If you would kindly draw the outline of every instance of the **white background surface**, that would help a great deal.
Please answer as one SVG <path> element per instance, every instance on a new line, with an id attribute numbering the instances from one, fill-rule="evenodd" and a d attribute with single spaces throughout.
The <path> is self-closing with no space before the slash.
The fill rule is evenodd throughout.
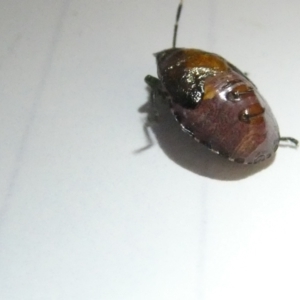
<path id="1" fill-rule="evenodd" d="M 181 132 L 167 112 L 161 114 L 159 121 L 150 131 L 154 144 L 150 149 L 136 153 L 148 143 L 142 128 L 147 115 L 138 109 L 147 102 L 148 94 L 143 78 L 147 74 L 155 75 L 156 69 L 153 53 L 171 46 L 177 0 L 125 1 L 118 0 L 78 1 L 63 0 L 43 1 L 34 0 L 16 1 L 2 0 L 0 14 L 0 294 L 2 300 L 79 299 L 103 300 L 128 299 L 199 299 L 203 300 L 236 299 L 300 299 L 300 245 L 299 241 L 300 219 L 300 151 L 280 146 L 274 161 L 254 168 L 236 165 L 214 155 L 197 145 Z M 249 74 L 269 103 L 279 123 L 282 134 L 300 138 L 299 97 L 300 60 L 300 2 L 295 0 L 278 1 L 226 0 L 186 0 L 183 8 L 177 46 L 200 48 L 220 54 Z"/>

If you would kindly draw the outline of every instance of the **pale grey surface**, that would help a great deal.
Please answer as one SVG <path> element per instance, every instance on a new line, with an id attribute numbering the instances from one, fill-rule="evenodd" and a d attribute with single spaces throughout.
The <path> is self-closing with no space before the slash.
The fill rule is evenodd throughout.
<path id="1" fill-rule="evenodd" d="M 175 127 L 169 115 L 163 115 L 150 133 L 154 141 L 154 147 L 138 154 L 134 152 L 148 144 L 142 129 L 146 115 L 137 111 L 149 98 L 143 77 L 148 73 L 155 75 L 156 69 L 152 53 L 170 47 L 177 0 L 130 1 L 81 1 L 58 0 L 48 1 L 14 1 L 2 0 L 0 14 L 0 242 L 0 300 L 88 299 L 94 300 L 177 299 L 232 300 L 299 299 L 300 263 L 299 231 L 300 227 L 300 150 L 280 148 L 273 163 L 257 169 L 236 166 L 196 146 Z M 300 1 L 288 0 L 283 2 L 242 0 L 238 1 L 186 0 L 179 31 L 178 46 L 201 48 L 221 54 L 249 74 L 269 103 L 279 122 L 282 134 L 300 138 L 299 97 L 300 60 Z"/>

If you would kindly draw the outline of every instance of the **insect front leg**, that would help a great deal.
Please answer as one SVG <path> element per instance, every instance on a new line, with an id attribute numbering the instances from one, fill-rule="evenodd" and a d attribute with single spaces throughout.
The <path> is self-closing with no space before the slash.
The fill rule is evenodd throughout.
<path id="1" fill-rule="evenodd" d="M 168 96 L 162 85 L 161 81 L 157 78 L 151 75 L 148 75 L 145 77 L 145 81 L 151 89 L 151 98 L 150 100 L 152 105 L 155 107 L 158 103 L 159 102 L 161 103 L 168 102 Z"/>
<path id="2" fill-rule="evenodd" d="M 151 75 L 147 75 L 144 80 L 145 80 L 145 81 L 153 90 L 156 89 L 160 89 L 161 87 L 161 83 L 159 79 Z"/>
<path id="3" fill-rule="evenodd" d="M 147 118 L 144 123 L 143 128 L 147 141 L 147 145 L 144 147 L 135 151 L 135 153 L 141 152 L 149 148 L 154 144 L 150 134 L 149 130 L 154 124 L 158 122 L 159 114 L 159 105 L 165 103 L 166 96 L 166 92 L 164 92 L 161 81 L 157 78 L 148 74 L 145 78 L 145 82 L 148 84 L 149 88 L 150 95 L 148 102 L 143 107 L 138 110 L 141 112 L 147 112 Z"/>

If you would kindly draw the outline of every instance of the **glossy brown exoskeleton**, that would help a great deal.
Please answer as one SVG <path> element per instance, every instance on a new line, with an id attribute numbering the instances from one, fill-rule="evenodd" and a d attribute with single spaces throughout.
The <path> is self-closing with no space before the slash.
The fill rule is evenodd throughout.
<path id="1" fill-rule="evenodd" d="M 211 150 L 226 157 L 232 161 L 248 164 L 258 163 L 272 156 L 278 148 L 280 140 L 288 140 L 297 145 L 298 141 L 292 138 L 280 136 L 277 123 L 267 103 L 259 93 L 255 85 L 236 67 L 218 55 L 200 50 L 180 48 L 175 47 L 178 23 L 182 6 L 182 0 L 178 8 L 174 33 L 173 48 L 165 50 L 155 54 L 158 68 L 158 79 L 149 75 L 144 79 L 154 89 L 158 89 L 169 97 L 171 110 L 184 131 L 191 135 L 195 140 L 205 145 Z"/>

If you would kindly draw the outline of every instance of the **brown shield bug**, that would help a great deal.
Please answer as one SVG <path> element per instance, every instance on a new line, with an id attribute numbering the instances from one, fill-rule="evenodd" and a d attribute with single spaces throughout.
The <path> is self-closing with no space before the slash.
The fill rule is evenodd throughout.
<path id="1" fill-rule="evenodd" d="M 293 138 L 280 136 L 277 122 L 270 108 L 255 86 L 244 73 L 219 55 L 196 49 L 177 48 L 176 43 L 178 24 L 182 8 L 183 1 L 181 0 L 177 10 L 173 39 L 173 47 L 162 51 L 155 54 L 157 62 L 158 78 L 148 75 L 145 79 L 146 83 L 153 89 L 165 95 L 169 100 L 171 111 L 183 129 L 197 141 L 207 146 L 210 150 L 227 158 L 231 161 L 247 164 L 255 164 L 272 156 L 276 151 L 280 141 L 288 141 L 297 146 L 299 142 Z"/>

